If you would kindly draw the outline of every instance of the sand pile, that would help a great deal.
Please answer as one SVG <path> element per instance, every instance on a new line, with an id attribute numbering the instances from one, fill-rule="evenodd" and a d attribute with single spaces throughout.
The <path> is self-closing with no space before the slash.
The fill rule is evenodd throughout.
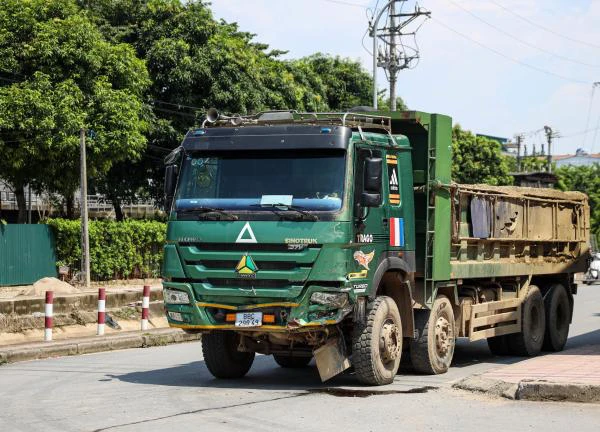
<path id="1" fill-rule="evenodd" d="M 22 295 L 33 296 L 43 296 L 46 291 L 53 291 L 55 295 L 58 294 L 69 294 L 82 292 L 80 290 L 69 284 L 56 278 L 52 277 L 47 277 L 39 280 L 32 285 L 29 289 L 22 293 Z"/>

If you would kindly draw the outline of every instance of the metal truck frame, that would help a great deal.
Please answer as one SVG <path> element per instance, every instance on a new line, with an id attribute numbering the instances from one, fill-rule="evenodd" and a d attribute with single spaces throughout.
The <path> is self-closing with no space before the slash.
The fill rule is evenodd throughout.
<path id="1" fill-rule="evenodd" d="M 203 333 L 202 344 L 206 367 L 218 378 L 240 378 L 248 372 L 256 353 L 272 354 L 280 367 L 305 367 L 314 355 L 321 379 L 327 380 L 353 365 L 357 379 L 370 386 L 392 383 L 404 355 L 418 373 L 443 374 L 450 367 L 457 338 L 486 339 L 493 354 L 534 356 L 542 350 L 562 351 L 566 341 L 573 310 L 574 274 L 585 270 L 589 252 L 589 207 L 585 194 L 541 189 L 454 184 L 451 179 L 451 117 L 414 111 L 385 114 L 377 112 L 311 113 L 277 111 L 248 116 L 226 117 L 211 109 L 202 127 L 191 131 L 167 160 L 165 190 L 169 219 L 163 266 L 165 308 L 170 326 Z"/>

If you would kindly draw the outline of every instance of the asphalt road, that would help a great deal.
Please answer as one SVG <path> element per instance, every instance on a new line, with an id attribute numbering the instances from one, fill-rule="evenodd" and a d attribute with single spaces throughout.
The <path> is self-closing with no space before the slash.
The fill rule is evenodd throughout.
<path id="1" fill-rule="evenodd" d="M 471 344 L 461 340 L 456 350 L 454 366 L 449 373 L 439 376 L 398 375 L 394 383 L 384 387 L 371 388 L 358 386 L 351 375 L 342 375 L 322 385 L 315 367 L 293 371 L 280 369 L 270 357 L 258 356 L 247 378 L 234 381 L 219 381 L 212 378 L 202 360 L 200 343 L 192 343 L 13 364 L 0 367 L 0 431 L 169 431 L 188 430 L 247 431 L 251 432 L 324 430 L 371 431 L 390 430 L 479 431 L 600 431 L 600 404 L 546 403 L 504 400 L 451 389 L 451 383 L 463 377 L 522 359 L 492 357 L 484 342 Z M 582 285 L 576 300 L 575 315 L 568 346 L 573 347 L 600 342 L 600 285 L 590 287 Z"/>

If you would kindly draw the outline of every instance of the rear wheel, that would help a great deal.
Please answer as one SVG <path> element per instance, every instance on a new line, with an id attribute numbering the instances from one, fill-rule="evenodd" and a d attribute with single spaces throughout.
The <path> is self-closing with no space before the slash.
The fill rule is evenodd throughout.
<path id="1" fill-rule="evenodd" d="M 287 355 L 273 354 L 274 359 L 278 365 L 284 368 L 299 368 L 306 367 L 311 361 L 312 357 L 300 357 Z"/>
<path id="2" fill-rule="evenodd" d="M 356 323 L 353 334 L 352 355 L 352 362 L 357 377 L 361 382 L 371 385 L 384 385 L 392 382 L 398 370 L 402 353 L 402 328 L 400 315 L 396 304 L 391 297 L 381 296 L 375 299 L 368 307 L 365 323 Z"/>
<path id="3" fill-rule="evenodd" d="M 543 347 L 544 351 L 561 351 L 564 347 L 567 341 L 569 331 L 571 312 L 571 308 L 567 292 L 564 286 L 560 284 L 556 284 L 551 287 L 544 300 L 545 315 L 546 323 Z"/>
<path id="4" fill-rule="evenodd" d="M 211 374 L 217 378 L 227 379 L 240 378 L 247 374 L 251 367 L 255 356 L 254 352 L 241 352 L 237 350 L 240 339 L 239 335 L 230 331 L 215 331 L 202 335 L 202 349 L 205 363 Z"/>
<path id="5" fill-rule="evenodd" d="M 432 309 L 428 311 L 415 311 L 415 326 L 418 333 L 418 337 L 410 342 L 410 356 L 413 367 L 418 372 L 425 374 L 441 374 L 447 372 L 451 364 L 455 347 L 455 320 L 452 305 L 449 299 L 441 294 L 434 302 Z"/>
<path id="6" fill-rule="evenodd" d="M 508 343 L 510 354 L 521 356 L 534 356 L 540 353 L 544 339 L 545 325 L 545 318 L 543 298 L 539 289 L 537 286 L 531 285 L 521 306 L 522 328 L 522 332 L 511 334 L 506 336 Z"/>

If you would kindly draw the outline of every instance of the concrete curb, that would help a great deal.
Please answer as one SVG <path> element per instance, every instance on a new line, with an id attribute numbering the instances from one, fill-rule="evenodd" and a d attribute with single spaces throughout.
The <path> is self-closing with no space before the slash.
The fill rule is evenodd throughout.
<path id="1" fill-rule="evenodd" d="M 201 334 L 188 334 L 179 329 L 154 329 L 143 332 L 131 332 L 100 337 L 90 337 L 61 341 L 0 347 L 0 365 L 10 363 L 56 357 L 76 355 L 132 348 L 143 348 L 199 340 Z"/>
<path id="2" fill-rule="evenodd" d="M 479 375 L 475 375 L 457 382 L 453 384 L 453 388 L 486 394 L 514 400 L 543 401 L 558 401 L 581 402 L 589 403 L 592 402 L 600 402 L 600 386 L 566 382 L 562 383 L 539 380 L 523 380 L 518 383 L 513 383 L 485 378 Z"/>

